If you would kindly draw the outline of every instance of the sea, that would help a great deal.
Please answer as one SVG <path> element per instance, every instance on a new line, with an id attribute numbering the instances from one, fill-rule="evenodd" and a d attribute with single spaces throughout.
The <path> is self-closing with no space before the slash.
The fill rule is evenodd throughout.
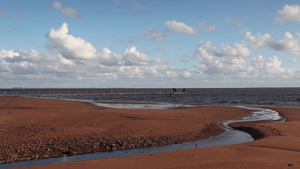
<path id="1" fill-rule="evenodd" d="M 124 102 L 122 103 L 130 102 L 153 103 L 164 103 L 178 105 L 207 106 L 283 106 L 300 107 L 300 88 L 293 88 L 22 88 L 0 89 L 0 95 L 32 97 L 37 97 L 57 99 L 86 100 L 91 100 L 99 102 Z"/>

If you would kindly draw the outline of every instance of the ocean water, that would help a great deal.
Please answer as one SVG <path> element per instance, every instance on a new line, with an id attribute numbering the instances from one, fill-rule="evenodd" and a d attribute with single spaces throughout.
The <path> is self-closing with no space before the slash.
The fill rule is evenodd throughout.
<path id="1" fill-rule="evenodd" d="M 58 89 L 42 88 L 44 89 L 0 89 L 0 95 L 14 95 L 36 97 L 41 97 L 61 99 L 91 100 L 99 102 L 103 101 L 126 102 L 142 102 L 165 103 L 180 105 L 190 105 L 213 106 L 253 106 L 261 105 L 284 106 L 300 107 L 300 88 L 185 88 L 186 93 L 182 94 L 183 89 L 177 89 L 178 94 L 172 95 L 173 88 L 165 88 L 159 89 L 155 88 L 143 89 L 139 88 L 121 89 L 107 89 L 94 88 L 66 89 L 68 88 Z"/>

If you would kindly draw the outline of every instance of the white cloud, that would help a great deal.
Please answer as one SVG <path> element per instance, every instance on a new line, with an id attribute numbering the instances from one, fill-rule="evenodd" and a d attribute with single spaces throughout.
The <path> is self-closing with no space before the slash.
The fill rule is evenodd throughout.
<path id="1" fill-rule="evenodd" d="M 279 10 L 278 13 L 278 17 L 275 17 L 275 19 L 277 23 L 281 23 L 286 21 L 295 22 L 300 22 L 300 9 L 299 5 L 285 5 L 282 10 Z"/>
<path id="2" fill-rule="evenodd" d="M 166 25 L 168 30 L 174 32 L 187 34 L 191 35 L 195 35 L 199 33 L 195 30 L 195 29 L 190 26 L 189 26 L 184 23 L 173 20 L 174 21 L 166 21 L 165 24 Z"/>
<path id="3" fill-rule="evenodd" d="M 159 32 L 154 29 L 150 28 L 151 29 L 145 29 L 146 39 L 150 40 L 154 40 L 163 41 L 165 40 L 165 35 Z"/>
<path id="4" fill-rule="evenodd" d="M 54 3 L 53 1 L 53 6 L 64 14 L 65 16 L 77 18 L 81 18 L 81 17 L 77 11 L 73 9 L 69 8 L 64 8 L 61 2 L 57 1 L 55 1 Z"/>
<path id="5" fill-rule="evenodd" d="M 209 32 L 216 31 L 216 27 L 213 25 L 211 25 L 205 22 L 202 22 L 198 24 L 205 32 Z"/>
<path id="6" fill-rule="evenodd" d="M 215 53 L 220 56 L 239 57 L 245 57 L 250 56 L 250 52 L 248 48 L 243 44 L 240 44 L 236 43 L 235 42 L 234 47 L 231 47 L 227 45 L 222 44 L 222 45 L 219 52 Z"/>
<path id="7" fill-rule="evenodd" d="M 123 52 L 124 60 L 124 64 L 128 66 L 143 66 L 147 65 L 152 64 L 151 58 L 144 53 L 136 50 L 136 46 L 135 48 L 134 46 L 129 49 L 125 49 L 124 54 Z"/>
<path id="8" fill-rule="evenodd" d="M 99 63 L 103 65 L 110 66 L 115 66 L 120 65 L 120 61 L 122 58 L 121 54 L 115 53 L 111 51 L 107 48 L 104 48 L 100 54 L 99 55 Z"/>
<path id="9" fill-rule="evenodd" d="M 64 58 L 69 59 L 92 59 L 97 57 L 97 51 L 92 45 L 92 44 L 78 37 L 74 37 L 74 36 L 68 34 L 68 27 L 67 23 L 63 23 L 63 24 L 60 28 L 54 29 L 52 28 L 48 34 L 46 36 L 49 40 L 51 48 L 56 51 L 64 57 Z"/>
<path id="10" fill-rule="evenodd" d="M 12 50 L 1 50 L 0 53 L 0 58 L 4 59 L 9 62 L 20 62 L 24 61 L 33 62 L 39 62 L 40 60 L 40 53 L 38 51 L 34 50 L 28 50 L 14 49 Z"/>
<path id="11" fill-rule="evenodd" d="M 228 46 L 223 44 L 219 50 L 215 49 L 217 48 L 211 44 L 213 43 L 209 42 L 202 42 L 202 44 L 198 47 L 194 53 L 194 55 L 198 60 L 199 61 L 201 66 L 199 67 L 201 71 L 203 71 L 207 74 L 212 74 L 232 76 L 240 76 L 238 77 L 244 76 L 252 72 L 253 68 L 249 66 L 248 66 L 246 61 L 243 57 L 249 56 L 250 54 L 249 50 L 243 45 L 241 44 L 237 44 L 233 47 Z"/>
<path id="12" fill-rule="evenodd" d="M 32 50 L 26 50 L 17 49 L 13 50 L 9 50 L 11 51 L 5 50 L 1 50 L 0 53 L 0 67 L 2 67 L 2 71 L 7 72 L 11 72 L 12 74 L 19 75 L 34 75 L 39 74 L 38 67 L 39 69 L 40 58 L 40 54 L 38 51 Z"/>
<path id="13" fill-rule="evenodd" d="M 5 57 L 11 58 L 15 56 L 19 56 L 19 54 L 15 52 L 13 51 L 15 50 L 1 50 L 0 57 L 1 58 L 7 58 Z"/>
<path id="14" fill-rule="evenodd" d="M 259 49 L 262 47 L 267 46 L 272 44 L 274 40 L 271 36 L 271 35 L 267 33 L 263 35 L 262 35 L 258 33 L 257 36 L 252 36 L 251 32 L 246 32 L 245 39 L 248 42 L 250 42 L 254 49 L 258 50 Z"/>
<path id="15" fill-rule="evenodd" d="M 263 56 L 259 55 L 257 57 L 253 57 L 252 59 L 252 63 L 257 70 L 258 68 L 260 76 L 265 77 L 274 77 L 291 78 L 294 74 L 294 73 L 291 69 L 283 68 L 281 66 L 281 61 L 275 56 L 272 58 L 264 59 Z"/>
<path id="16" fill-rule="evenodd" d="M 201 42 L 201 44 L 199 48 L 198 47 L 198 52 L 201 52 L 201 58 L 205 58 L 205 60 L 209 60 L 214 58 L 217 57 L 245 57 L 250 56 L 250 52 L 247 47 L 243 44 L 242 44 L 235 43 L 233 48 L 227 45 L 222 44 L 220 49 L 218 51 L 215 46 L 212 45 L 212 42 L 208 41 L 206 42 Z"/>
<path id="17" fill-rule="evenodd" d="M 192 72 L 186 69 L 167 66 L 165 65 L 166 61 L 158 57 L 153 59 L 143 52 L 139 51 L 134 47 L 125 50 L 123 54 L 119 54 L 105 48 L 101 51 L 97 51 L 91 44 L 80 38 L 68 34 L 68 27 L 65 22 L 59 29 L 51 29 L 46 36 L 49 40 L 49 44 L 45 47 L 46 50 L 43 54 L 35 50 L 24 50 L 20 49 L 6 50 L 0 50 L 0 82 L 6 81 L 8 86 L 13 86 L 17 83 L 20 86 L 41 87 L 41 85 L 48 87 L 52 86 L 57 87 L 62 87 L 95 86 L 108 84 L 112 85 L 121 84 L 119 85 L 135 83 L 149 86 L 151 81 L 159 81 L 157 87 L 163 84 L 168 85 L 172 82 L 178 85 L 178 79 L 192 79 L 197 76 L 197 72 Z M 143 82 L 138 80 L 143 78 Z M 37 81 L 34 86 L 33 81 Z M 12 83 L 8 83 L 11 79 Z M 19 80 L 12 80 L 14 79 L 21 79 Z"/>
<path id="18" fill-rule="evenodd" d="M 276 50 L 288 52 L 292 53 L 296 55 L 300 56 L 300 35 L 299 33 L 297 37 L 293 37 L 292 33 L 286 32 L 283 38 L 284 39 L 279 40 L 274 42 L 271 47 L 275 49 Z"/>
<path id="19" fill-rule="evenodd" d="M 142 67 L 136 66 L 122 66 L 119 68 L 119 72 L 122 76 L 124 79 L 124 77 L 127 78 L 127 77 L 133 79 L 131 78 L 138 79 L 142 78 L 144 77 L 143 73 L 144 73 L 142 69 L 140 68 Z"/>
<path id="20" fill-rule="evenodd" d="M 258 49 L 262 47 L 267 46 L 275 50 L 280 51 L 288 52 L 298 56 L 300 56 L 300 34 L 297 35 L 297 37 L 294 37 L 290 32 L 286 32 L 282 40 L 274 40 L 271 36 L 270 34 L 263 34 L 265 35 L 258 34 L 255 36 L 251 36 L 253 35 L 249 32 L 247 32 L 245 36 L 245 40 L 250 43 L 253 47 L 254 49 Z"/>
<path id="21" fill-rule="evenodd" d="M 165 63 L 165 60 L 158 58 L 152 59 L 143 52 L 137 50 L 135 46 L 134 46 L 129 49 L 125 49 L 124 54 L 123 52 L 124 65 L 129 66 L 150 66 L 154 64 L 154 63 L 161 64 Z"/>
<path id="22" fill-rule="evenodd" d="M 210 79 L 220 82 L 227 79 L 231 81 L 237 81 L 241 78 L 251 80 L 258 78 L 272 78 L 277 79 L 286 78 L 295 79 L 299 78 L 299 71 L 292 69 L 282 68 L 281 62 L 277 57 L 265 59 L 261 56 L 253 57 L 250 63 L 245 59 L 251 55 L 245 43 L 237 43 L 231 46 L 224 44 L 217 48 L 210 42 L 202 42 L 200 46 L 196 49 L 193 56 L 198 60 L 197 71 L 180 67 L 174 67 L 166 65 L 166 60 L 159 58 L 151 58 L 150 55 L 137 49 L 135 46 L 125 49 L 123 53 L 116 53 L 107 48 L 100 50 L 95 49 L 92 44 L 81 38 L 68 34 L 68 25 L 64 22 L 62 26 L 56 29 L 51 29 L 46 36 L 49 40 L 44 53 L 39 52 L 35 50 L 24 50 L 20 49 L 6 50 L 0 50 L 0 81 L 5 82 L 12 81 L 9 85 L 30 86 L 36 79 L 36 87 L 43 82 L 46 87 L 52 86 L 57 87 L 99 87 L 99 84 L 104 87 L 125 87 L 135 84 L 136 87 L 142 87 L 156 85 L 152 87 L 171 86 L 169 85 L 182 86 L 189 84 L 194 84 L 205 81 L 211 82 Z M 249 32 L 247 39 L 253 43 L 258 43 L 257 48 L 265 46 L 275 47 L 281 50 L 290 50 L 297 43 L 292 40 L 299 39 L 288 34 L 281 40 L 276 41 L 270 36 L 259 35 L 253 36 Z M 180 61 L 193 63 L 192 58 L 186 57 Z M 9 83 L 2 83 L 6 85 Z"/>
<path id="23" fill-rule="evenodd" d="M 155 81 L 156 83 L 160 83 L 160 81 L 163 83 L 169 83 L 167 84 L 173 83 L 178 84 L 182 82 L 185 83 L 187 82 L 183 80 L 192 79 L 194 79 L 198 77 L 199 77 L 198 72 L 189 71 L 189 70 L 182 68 L 175 67 L 171 67 L 164 65 L 157 65 L 153 66 L 145 66 L 147 67 L 141 66 L 121 66 L 120 69 L 119 74 L 120 78 L 124 80 L 124 81 L 128 80 L 132 81 L 132 79 L 137 79 L 141 80 L 142 79 L 148 83 L 151 82 Z"/>

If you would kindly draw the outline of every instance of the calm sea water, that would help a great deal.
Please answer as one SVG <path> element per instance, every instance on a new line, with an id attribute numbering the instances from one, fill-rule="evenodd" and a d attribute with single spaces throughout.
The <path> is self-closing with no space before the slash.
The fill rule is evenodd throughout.
<path id="1" fill-rule="evenodd" d="M 186 94 L 180 94 L 174 95 L 170 94 L 174 91 L 170 88 L 156 89 L 143 89 L 139 88 L 123 89 L 100 89 L 94 88 L 82 89 L 68 89 L 0 89 L 0 95 L 25 95 L 35 97 L 39 96 L 44 97 L 48 97 L 64 99 L 92 100 L 103 101 L 115 101 L 128 102 L 132 101 L 137 102 L 144 102 L 167 103 L 187 105 L 202 105 L 232 106 L 267 105 L 300 107 L 300 88 L 195 88 L 186 88 Z M 182 89 L 177 89 L 178 93 L 184 90 Z"/>

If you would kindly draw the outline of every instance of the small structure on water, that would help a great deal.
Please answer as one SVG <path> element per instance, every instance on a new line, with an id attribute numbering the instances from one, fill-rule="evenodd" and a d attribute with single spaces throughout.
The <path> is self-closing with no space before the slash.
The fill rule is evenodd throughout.
<path id="1" fill-rule="evenodd" d="M 186 94 L 186 89 L 184 88 L 180 90 L 176 88 L 173 88 L 172 93 L 172 95 L 181 94 Z"/>

